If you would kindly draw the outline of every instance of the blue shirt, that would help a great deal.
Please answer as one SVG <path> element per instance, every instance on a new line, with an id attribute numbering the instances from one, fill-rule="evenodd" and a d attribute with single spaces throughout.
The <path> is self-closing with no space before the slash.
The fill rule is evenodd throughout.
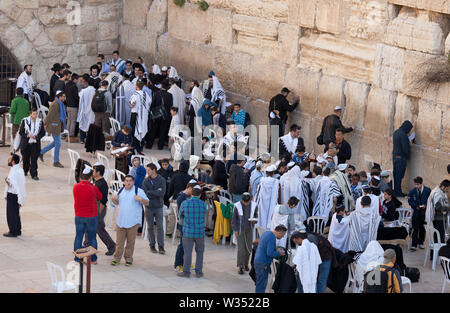
<path id="1" fill-rule="evenodd" d="M 254 262 L 259 263 L 270 264 L 274 257 L 280 256 L 280 253 L 276 249 L 276 238 L 272 231 L 264 232 L 259 241 L 255 256 Z"/>
<path id="2" fill-rule="evenodd" d="M 136 196 L 135 185 L 129 190 L 123 189 L 119 195 L 119 211 L 116 223 L 118 227 L 123 228 L 130 228 L 136 225 L 141 225 L 142 219 L 142 204 L 134 199 L 135 194 Z M 148 200 L 148 198 L 145 193 L 142 189 L 138 188 L 137 195 L 143 199 Z"/>
<path id="3" fill-rule="evenodd" d="M 183 226 L 183 236 L 189 238 L 203 238 L 205 235 L 205 220 L 207 208 L 206 204 L 203 201 L 196 197 L 192 196 L 192 198 L 184 201 L 181 205 L 180 210 L 180 218 L 184 219 Z"/>

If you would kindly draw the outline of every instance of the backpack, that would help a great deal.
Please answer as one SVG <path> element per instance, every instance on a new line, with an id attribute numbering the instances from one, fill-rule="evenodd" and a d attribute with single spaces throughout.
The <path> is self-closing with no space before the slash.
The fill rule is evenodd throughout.
<path id="1" fill-rule="evenodd" d="M 135 195 L 138 195 L 138 188 L 139 190 L 138 186 L 134 186 L 135 188 Z M 119 191 L 117 195 L 121 195 L 120 194 L 124 189 L 126 187 L 122 187 Z"/>
<path id="2" fill-rule="evenodd" d="M 364 286 L 363 293 L 388 293 L 388 274 L 390 271 L 393 278 L 394 273 L 392 268 L 381 265 L 380 268 L 375 268 L 372 270 L 364 274 Z M 380 276 L 380 283 L 378 284 L 369 284 L 369 279 L 372 280 L 377 279 L 378 275 Z M 394 285 L 395 284 L 391 283 L 391 290 L 393 289 Z M 385 271 L 381 271 L 380 269 L 381 267 L 385 269 Z"/>
<path id="3" fill-rule="evenodd" d="M 418 282 L 420 278 L 420 272 L 418 268 L 413 268 L 407 267 L 405 271 L 405 276 L 411 280 L 411 282 Z"/>
<path id="4" fill-rule="evenodd" d="M 97 90 L 95 93 L 92 104 L 92 111 L 96 113 L 102 113 L 106 112 L 107 108 L 105 93 L 106 91 Z"/>

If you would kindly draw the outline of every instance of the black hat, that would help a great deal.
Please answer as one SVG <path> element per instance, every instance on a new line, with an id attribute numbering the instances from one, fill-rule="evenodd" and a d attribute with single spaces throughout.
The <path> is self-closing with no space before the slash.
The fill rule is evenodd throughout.
<path id="1" fill-rule="evenodd" d="M 62 70 L 62 67 L 60 63 L 55 63 L 51 69 L 52 71 L 56 72 Z"/>
<path id="2" fill-rule="evenodd" d="M 65 63 L 61 66 L 64 68 L 66 68 L 70 69 L 71 67 L 69 64 Z"/>
<path id="3" fill-rule="evenodd" d="M 281 91 L 282 93 L 287 92 L 285 93 L 290 93 L 291 92 L 288 88 L 284 87 Z"/>

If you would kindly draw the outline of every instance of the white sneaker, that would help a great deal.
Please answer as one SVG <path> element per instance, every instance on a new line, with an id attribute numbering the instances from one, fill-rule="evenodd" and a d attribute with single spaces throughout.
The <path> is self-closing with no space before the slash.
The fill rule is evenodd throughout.
<path id="1" fill-rule="evenodd" d="M 416 247 L 412 247 L 411 246 L 410 251 L 415 251 L 418 249 Z"/>
<path id="2" fill-rule="evenodd" d="M 422 244 L 420 245 L 419 246 L 420 249 L 425 249 L 424 245 Z"/>
<path id="3" fill-rule="evenodd" d="M 183 271 L 183 267 L 182 266 L 178 266 L 173 270 L 178 273 L 184 272 Z"/>

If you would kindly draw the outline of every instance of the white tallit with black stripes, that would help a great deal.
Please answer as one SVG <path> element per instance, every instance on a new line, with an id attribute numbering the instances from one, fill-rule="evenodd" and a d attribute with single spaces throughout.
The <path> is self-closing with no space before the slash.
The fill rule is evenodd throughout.
<path id="1" fill-rule="evenodd" d="M 353 211 L 355 208 L 355 202 L 352 193 L 350 182 L 348 178 L 345 174 L 340 171 L 335 171 L 330 177 L 331 180 L 335 182 L 338 186 L 342 195 L 343 195 L 344 199 L 344 206 L 347 212 L 348 211 Z"/>
<path id="2" fill-rule="evenodd" d="M 219 80 L 216 76 L 213 76 L 213 85 L 211 91 L 211 101 L 215 103 L 219 106 L 221 114 L 225 114 L 226 108 L 226 94 Z M 204 95 L 206 98 L 206 94 L 210 85 L 206 84 L 206 88 L 204 90 Z"/>
<path id="3" fill-rule="evenodd" d="M 118 90 L 116 97 L 115 110 L 114 109 L 115 115 L 115 119 L 119 121 L 121 125 L 130 125 L 131 111 L 129 104 L 132 96 L 136 90 L 132 83 L 128 80 L 124 80 Z"/>
<path id="4" fill-rule="evenodd" d="M 149 95 L 145 92 L 141 90 L 135 92 L 136 97 L 132 97 L 139 100 L 135 102 L 136 110 L 138 114 L 136 124 L 134 136 L 137 140 L 141 142 L 146 135 L 148 131 L 148 117 L 151 104 L 151 99 Z"/>
<path id="5" fill-rule="evenodd" d="M 341 195 L 339 188 L 335 182 L 331 180 L 328 176 L 324 176 L 318 184 L 316 192 L 317 196 L 313 209 L 313 216 L 319 216 L 324 217 L 327 219 L 329 218 L 329 214 L 333 206 L 333 197 L 337 197 Z"/>
<path id="6" fill-rule="evenodd" d="M 360 252 L 365 250 L 368 244 L 372 241 L 377 239 L 377 231 L 380 223 L 381 217 L 378 213 L 373 211 L 370 207 L 366 208 L 362 207 L 358 208 L 350 214 L 350 231 L 349 250 Z"/>
<path id="7" fill-rule="evenodd" d="M 266 229 L 269 229 L 275 207 L 278 203 L 279 182 L 280 181 L 272 177 L 263 177 L 260 181 L 255 197 L 258 210 L 258 216 L 259 220 L 257 225 Z"/>

